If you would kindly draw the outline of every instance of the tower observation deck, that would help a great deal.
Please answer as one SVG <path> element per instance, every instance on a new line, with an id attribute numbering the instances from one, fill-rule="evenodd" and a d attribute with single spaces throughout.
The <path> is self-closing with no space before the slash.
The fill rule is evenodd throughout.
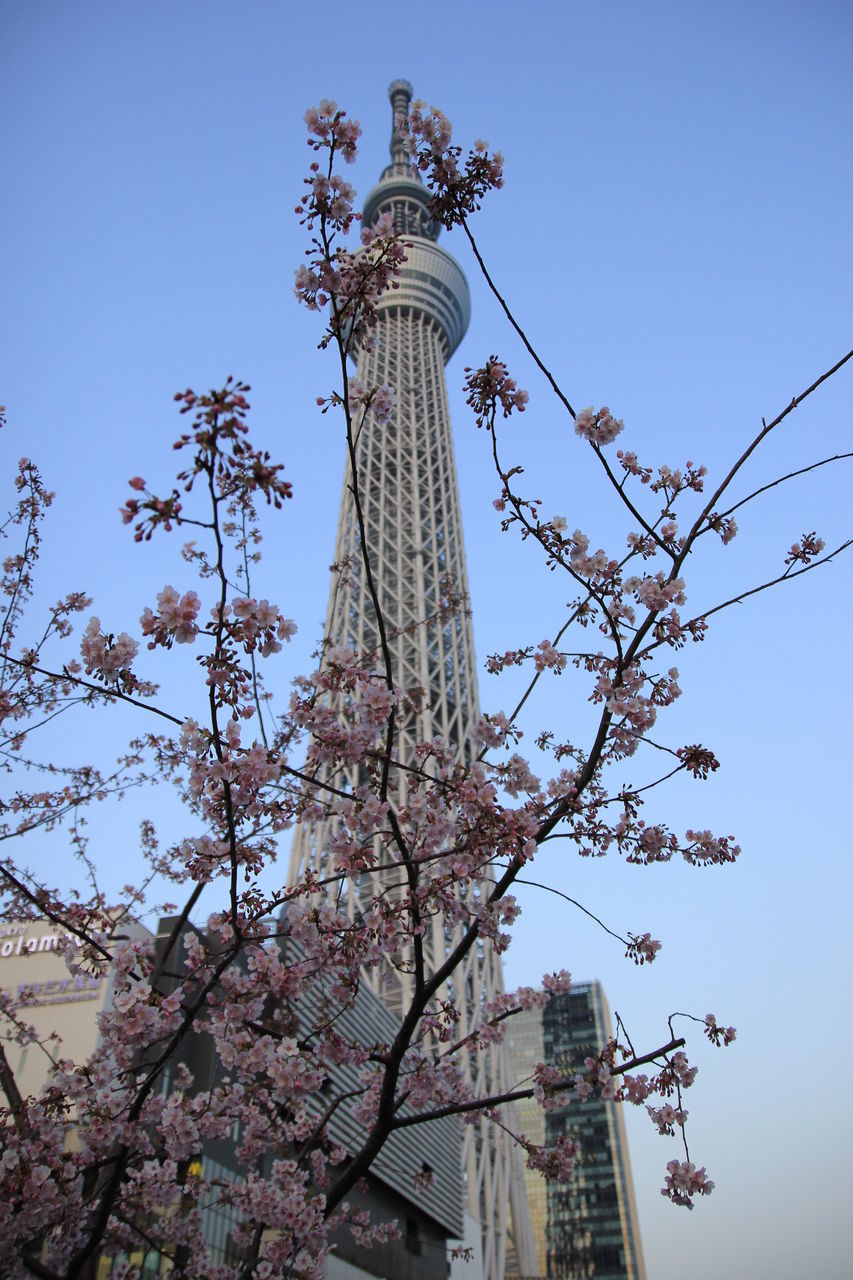
<path id="1" fill-rule="evenodd" d="M 395 409 L 388 424 L 380 427 L 368 417 L 357 440 L 356 459 L 370 562 L 389 640 L 395 687 L 424 692 L 419 710 L 398 744 L 398 758 L 405 764 L 416 743 L 440 736 L 466 758 L 479 711 L 471 618 L 464 606 L 469 591 L 444 368 L 466 332 L 470 316 L 470 291 L 460 266 L 436 243 L 440 226 L 429 217 L 429 194 L 412 168 L 394 120 L 407 115 L 413 89 L 406 81 L 397 80 L 389 87 L 392 115 L 390 161 L 364 203 L 363 222 L 368 226 L 388 210 L 408 243 L 398 286 L 379 301 L 377 340 L 370 351 L 358 350 L 357 378 L 368 389 L 387 382 L 395 392 Z M 510 1198 L 516 1249 L 522 1259 L 529 1216 L 520 1161 L 501 1128 L 484 1121 L 465 1127 L 464 1165 L 468 1213 L 482 1224 L 484 1278 L 503 1279 Z M 325 630 L 327 644 L 348 646 L 361 654 L 379 649 L 380 636 L 365 574 L 353 570 L 333 579 Z M 500 961 L 490 948 L 471 948 L 463 970 L 454 975 L 454 992 L 465 993 L 456 1039 L 464 1039 L 476 1023 L 481 1005 L 503 990 Z M 290 884 L 309 867 L 323 867 L 334 831 L 331 820 L 297 826 L 291 853 Z M 349 462 L 344 479 L 334 558 L 336 565 L 359 565 L 360 549 Z M 510 1087 L 508 1057 L 502 1045 L 466 1059 L 482 1097 Z M 386 1004 L 395 1012 L 407 1007 L 412 975 L 396 971 L 366 976 Z M 429 972 L 438 970 L 454 940 L 436 916 L 424 941 Z M 346 898 L 353 919 L 359 910 L 357 884 Z M 448 595 L 463 600 L 463 608 L 447 613 Z M 364 893 L 375 893 L 375 880 Z"/>

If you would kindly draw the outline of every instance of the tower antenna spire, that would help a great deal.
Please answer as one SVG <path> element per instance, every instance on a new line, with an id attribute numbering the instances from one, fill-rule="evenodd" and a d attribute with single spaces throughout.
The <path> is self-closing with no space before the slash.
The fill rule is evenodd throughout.
<path id="1" fill-rule="evenodd" d="M 409 108 L 413 95 L 413 87 L 406 79 L 396 79 L 389 85 L 388 94 L 392 109 L 392 125 L 390 143 L 390 155 L 394 173 L 407 173 L 410 168 L 410 163 L 400 131 L 399 120 L 408 118 Z"/>

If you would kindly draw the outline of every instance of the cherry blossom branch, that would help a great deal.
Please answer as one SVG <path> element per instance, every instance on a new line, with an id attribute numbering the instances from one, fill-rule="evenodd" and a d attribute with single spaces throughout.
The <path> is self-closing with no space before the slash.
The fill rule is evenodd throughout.
<path id="1" fill-rule="evenodd" d="M 753 588 L 746 589 L 715 606 L 695 616 L 690 622 L 703 621 L 732 606 L 743 602 L 753 596 L 786 582 L 791 581 L 808 572 L 831 563 L 833 559 L 853 546 L 853 538 L 844 541 L 833 550 L 797 569 L 790 566 L 786 571 L 767 581 Z M 641 652 L 638 657 L 643 658 L 666 641 L 656 641 Z"/>
<path id="2" fill-rule="evenodd" d="M 9 1064 L 2 1041 L 0 1043 L 0 1085 L 7 1098 L 15 1127 L 20 1135 L 26 1134 L 26 1125 L 21 1110 L 23 1101 L 21 1093 Z"/>
<path id="3" fill-rule="evenodd" d="M 366 526 L 360 490 L 357 457 L 352 431 L 352 418 L 349 401 L 349 386 L 346 366 L 347 352 L 344 342 L 338 337 L 338 349 L 342 389 L 341 396 L 345 416 L 347 441 L 351 478 L 350 488 L 356 513 L 359 548 L 372 608 L 378 631 L 387 687 L 392 692 L 394 687 L 392 660 L 384 615 L 380 602 L 368 550 Z M 387 799 L 391 751 L 395 729 L 395 708 L 391 709 L 386 734 L 386 756 L 382 772 L 381 800 Z M 340 315 L 336 296 L 332 293 L 331 302 L 336 322 L 340 327 Z M 321 219 L 321 234 L 328 256 L 329 248 L 325 228 L 325 220 Z"/>
<path id="4" fill-rule="evenodd" d="M 156 987 L 160 979 L 164 976 L 165 968 L 170 956 L 176 945 L 183 937 L 192 912 L 197 904 L 206 885 L 200 882 L 195 886 L 170 931 L 169 935 L 161 949 L 151 979 L 152 986 Z"/>
<path id="5" fill-rule="evenodd" d="M 253 698 L 262 740 L 265 746 L 269 749 L 265 723 L 260 697 L 259 678 L 255 652 L 253 649 L 249 656 L 250 660 Z M 245 580 L 245 593 L 247 597 L 251 597 L 251 578 L 249 564 L 248 543 L 247 513 L 244 507 L 242 514 L 242 548 L 243 568 Z"/>
<path id="6" fill-rule="evenodd" d="M 26 733 L 27 738 L 74 707 L 84 703 L 86 698 L 69 698 L 63 704 L 55 707 L 40 720 L 36 722 L 28 722 Z M 42 770 L 47 767 L 34 760 L 27 760 L 7 749 L 19 739 L 21 735 L 17 732 L 0 741 L 0 754 L 12 762 Z"/>
<path id="7" fill-rule="evenodd" d="M 60 674 L 30 663 L 25 659 L 18 659 L 6 654 L 4 659 L 27 671 L 32 671 L 58 683 L 67 682 L 85 689 L 105 702 L 115 699 L 123 701 L 156 715 L 180 727 L 183 725 L 184 721 L 151 703 L 135 698 L 116 687 L 103 687 L 76 675 L 64 668 Z"/>
<path id="8" fill-rule="evenodd" d="M 523 884 L 543 890 L 561 898 L 575 907 L 595 922 L 611 937 L 627 946 L 631 945 L 627 939 L 612 930 L 598 917 L 581 903 L 562 891 L 548 884 L 523 878 L 517 876 L 515 884 Z"/>
<path id="9" fill-rule="evenodd" d="M 762 417 L 762 428 L 745 449 L 721 482 L 696 519 L 687 537 L 687 545 L 676 561 L 676 566 L 680 568 L 702 525 L 716 508 L 720 498 L 753 453 L 771 431 L 783 422 L 787 416 L 817 390 L 817 388 L 839 371 L 853 356 L 852 349 L 797 396 L 794 396 L 791 401 L 768 425 Z"/>
<path id="10" fill-rule="evenodd" d="M 216 552 L 215 570 L 220 582 L 220 598 L 216 608 L 214 646 L 214 661 L 221 655 L 224 645 L 225 614 L 228 595 L 228 583 L 224 562 L 224 548 L 219 520 L 219 505 L 223 497 L 217 489 L 215 468 L 216 456 L 213 447 L 203 465 L 206 475 L 212 513 L 212 532 L 215 540 Z M 222 780 L 222 792 L 224 801 L 226 837 L 228 842 L 230 863 L 229 891 L 232 927 L 239 938 L 241 930 L 238 921 L 237 881 L 238 869 L 237 840 L 230 780 L 224 776 Z M 211 680 L 208 695 L 213 746 L 219 763 L 223 764 L 225 756 L 218 719 L 217 688 Z M 216 426 L 214 426 L 214 446 L 216 441 Z"/>
<path id="11" fill-rule="evenodd" d="M 52 906 L 44 892 L 31 890 L 6 864 L 0 864 L 0 875 L 43 916 L 99 953 L 104 960 L 110 962 L 112 958 L 110 952 L 84 929 L 64 916 Z"/>
<path id="12" fill-rule="evenodd" d="M 536 365 L 548 381 L 554 392 L 572 418 L 576 417 L 575 411 L 556 381 L 553 375 L 541 359 L 512 313 L 506 301 L 495 284 L 486 266 L 467 221 L 464 217 L 460 223 L 472 248 L 476 260 L 486 282 L 505 314 L 511 326 L 518 336 Z"/>
<path id="13" fill-rule="evenodd" d="M 532 1087 L 508 1091 L 476 1100 L 459 1102 L 414 1115 L 396 1117 L 392 1126 L 394 1130 L 406 1128 L 454 1115 L 461 1115 L 478 1111 L 486 1111 L 504 1104 L 529 1099 L 535 1096 L 536 1090 Z M 684 1046 L 686 1042 L 684 1037 L 673 1037 L 667 1044 L 653 1051 L 612 1067 L 610 1075 L 620 1075 L 644 1065 L 652 1063 L 663 1056 Z M 556 1092 L 573 1087 L 574 1076 L 566 1076 L 549 1083 L 548 1092 Z"/>
<path id="14" fill-rule="evenodd" d="M 617 480 L 601 448 L 596 442 L 592 441 L 592 449 L 602 466 L 609 481 L 632 516 L 661 549 L 673 559 L 675 559 L 674 553 L 666 544 L 656 530 L 656 526 L 660 523 L 660 519 L 653 524 L 649 523 L 642 515 L 630 499 L 625 490 L 624 484 L 625 477 L 622 482 Z"/>
<path id="15" fill-rule="evenodd" d="M 581 617 L 589 602 L 595 598 L 587 583 L 582 583 L 587 589 L 586 597 L 577 604 L 564 624 L 559 628 L 551 642 L 552 647 L 556 649 L 569 627 Z M 527 687 L 508 718 L 509 725 L 514 725 L 520 712 L 528 700 L 540 679 L 546 673 L 544 667 L 533 675 Z M 620 570 L 638 554 L 635 550 L 631 550 L 619 563 Z M 478 758 L 482 760 L 486 757 L 488 749 L 486 747 Z M 590 657 L 593 655 L 576 654 L 563 656 Z"/>
<path id="16" fill-rule="evenodd" d="M 69 797 L 63 792 L 51 793 L 50 800 L 61 794 L 63 802 L 53 808 L 48 807 L 40 816 L 24 819 L 13 829 L 5 829 L 4 825 L 0 825 L 0 843 L 11 840 L 17 840 L 34 831 L 44 828 L 50 829 L 61 824 L 64 818 L 81 806 L 111 795 L 123 795 L 136 787 L 144 785 L 152 779 L 145 775 L 123 780 L 120 770 L 105 780 L 97 776 L 87 792 L 80 792 Z M 26 768 L 40 767 L 32 762 L 11 756 L 11 762 L 21 764 Z M 0 803 L 0 814 L 13 807 L 15 798 L 11 803 Z"/>
<path id="17" fill-rule="evenodd" d="M 511 473 L 504 472 L 499 459 L 497 445 L 497 403 L 493 402 L 489 427 L 491 433 L 493 459 L 497 473 L 503 484 L 505 493 L 512 505 L 517 519 L 532 538 L 539 543 L 554 562 L 559 564 L 582 589 L 587 592 L 587 599 L 594 599 L 606 621 L 621 664 L 622 660 L 621 636 L 602 595 L 594 590 L 591 583 L 576 572 L 571 565 L 566 563 L 561 553 L 544 541 L 541 529 L 538 525 L 533 525 L 524 512 L 523 504 L 513 492 L 510 486 Z"/>
<path id="18" fill-rule="evenodd" d="M 26 520 L 23 550 L 19 558 L 13 584 L 4 585 L 8 600 L 0 625 L 0 658 L 5 662 L 15 623 L 21 615 L 23 597 L 29 594 L 31 587 L 30 575 L 36 561 L 40 542 L 39 523 L 53 497 L 44 490 L 38 471 L 28 459 L 22 459 L 19 464 L 17 481 L 19 492 L 26 488 L 29 492 L 29 498 L 19 500 L 17 512 L 9 515 L 3 527 Z"/>
<path id="19" fill-rule="evenodd" d="M 127 1111 L 127 1123 L 132 1124 L 138 1119 L 146 1101 L 167 1062 L 171 1059 L 188 1032 L 193 1028 L 199 1011 L 206 1005 L 208 995 L 216 989 L 223 973 L 234 961 L 237 949 L 233 949 L 220 960 L 194 1000 L 184 1012 L 180 1027 L 173 1033 L 164 1049 L 150 1068 Z M 124 1141 L 116 1151 L 113 1170 L 98 1194 L 98 1204 L 88 1236 L 88 1241 L 74 1253 L 66 1269 L 65 1280 L 75 1280 L 82 1275 L 89 1261 L 98 1249 L 122 1183 L 131 1153 L 131 1147 Z"/>
<path id="20" fill-rule="evenodd" d="M 602 805 L 617 804 L 624 804 L 626 800 L 632 800 L 648 791 L 653 789 L 668 781 L 681 772 L 685 771 L 689 766 L 686 762 L 682 762 L 665 774 L 642 786 L 623 790 L 616 795 L 607 798 L 602 801 Z M 638 734 L 638 742 L 646 743 L 648 740 Z M 670 753 L 677 754 L 675 751 Z"/>
<path id="21" fill-rule="evenodd" d="M 748 503 L 764 493 L 790 480 L 832 463 L 853 458 L 853 451 L 837 454 L 788 473 L 758 488 L 718 515 L 720 519 L 726 518 Z M 701 529 L 699 536 L 711 531 L 711 525 Z"/>

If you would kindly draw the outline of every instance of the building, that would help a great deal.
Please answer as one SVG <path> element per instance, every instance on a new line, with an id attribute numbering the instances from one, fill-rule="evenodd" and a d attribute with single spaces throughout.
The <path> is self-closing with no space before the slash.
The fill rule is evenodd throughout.
<path id="1" fill-rule="evenodd" d="M 64 932 L 47 919 L 0 921 L 0 989 L 19 1003 L 18 1012 L 22 1021 L 36 1029 L 42 1042 L 53 1035 L 59 1038 L 49 1046 L 54 1055 L 78 1062 L 86 1061 L 95 1050 L 99 1037 L 98 1014 L 110 1007 L 113 988 L 112 972 L 102 975 L 69 972 L 62 949 Z M 11 1023 L 4 1018 L 0 1031 L 9 1066 L 24 1096 L 38 1095 L 47 1080 L 52 1064 L 47 1052 L 37 1043 L 21 1045 L 16 1041 Z M 138 939 L 151 938 L 146 929 L 129 920 L 119 931 L 125 936 Z M 76 940 L 68 934 L 71 943 L 76 946 Z"/>
<path id="2" fill-rule="evenodd" d="M 441 610 L 450 586 L 457 597 L 467 597 L 467 576 L 444 369 L 467 329 L 470 313 L 469 289 L 460 267 L 436 242 L 440 227 L 429 217 L 429 193 L 411 167 L 394 120 L 407 114 L 413 89 L 406 81 L 397 80 L 388 89 L 392 109 L 391 160 L 364 203 L 364 226 L 388 210 L 407 239 L 407 257 L 396 287 L 380 300 L 378 315 L 378 340 L 371 351 L 359 350 L 356 375 L 367 389 L 387 382 L 395 390 L 396 406 L 389 423 L 381 428 L 367 420 L 358 437 L 356 460 L 363 501 L 368 552 L 390 638 L 395 685 L 424 691 L 424 698 L 407 737 L 398 744 L 403 762 L 415 743 L 441 735 L 465 758 L 479 713 L 471 617 L 462 609 L 447 617 Z M 484 1121 L 465 1130 L 464 1162 L 468 1213 L 482 1227 L 482 1274 L 490 1280 L 503 1280 L 510 1197 L 516 1223 L 526 1216 L 523 1179 L 504 1131 Z M 379 649 L 379 635 L 365 575 L 356 571 L 360 561 L 358 530 L 347 465 L 334 556 L 336 565 L 353 564 L 355 570 L 333 580 L 324 635 L 330 644 L 350 646 L 361 654 Z M 456 988 L 470 993 L 457 1036 L 465 1037 L 482 1003 L 503 989 L 499 959 L 488 949 L 472 949 L 464 971 L 453 975 Z M 323 867 L 334 827 L 327 821 L 298 827 L 292 849 L 289 880 L 298 883 L 307 867 Z M 504 1047 L 498 1046 L 471 1059 L 478 1089 L 486 1096 L 506 1088 L 508 1066 Z M 383 974 L 382 997 L 392 1010 L 407 1006 L 411 974 Z M 438 919 L 424 941 L 430 969 L 440 968 L 449 942 Z M 352 919 L 360 914 L 359 885 L 350 883 L 346 901 Z M 374 892 L 376 882 L 365 876 L 364 895 Z"/>
<path id="3" fill-rule="evenodd" d="M 581 1155 L 574 1180 L 568 1185 L 547 1182 L 538 1171 L 526 1171 L 528 1197 L 535 1241 L 537 1269 L 535 1276 L 556 1280 L 646 1280 L 622 1108 L 617 1104 L 593 1098 L 583 1102 L 574 1099 L 569 1106 L 546 1113 L 533 1099 L 517 1104 L 519 1126 L 527 1138 L 538 1144 L 547 1144 L 563 1133 L 580 1141 Z M 611 1035 L 610 1013 L 599 982 L 575 984 L 568 993 L 552 997 L 546 1008 L 523 1011 L 508 1021 L 508 1036 L 515 1082 L 527 1081 L 538 1062 L 556 1065 L 569 1074 L 583 1068 L 584 1058 L 598 1053 Z M 514 1274 L 535 1280 L 519 1268 Z"/>
<path id="4" fill-rule="evenodd" d="M 402 1237 L 368 1249 L 357 1243 L 348 1229 L 340 1228 L 333 1236 L 325 1270 L 329 1280 L 446 1280 L 448 1243 L 464 1233 L 460 1123 L 450 1117 L 423 1129 L 405 1129 L 392 1136 L 360 1189 L 350 1195 L 351 1204 L 367 1210 L 375 1223 L 398 1220 Z M 48 1042 L 52 1054 L 84 1064 L 95 1051 L 99 1039 L 98 1014 L 111 1008 L 114 975 L 70 974 L 63 953 L 63 931 L 45 919 L 0 922 L 0 990 L 19 1002 L 20 1019 L 35 1027 L 43 1041 L 56 1034 L 60 1042 Z M 371 1045 L 393 1035 L 394 1017 L 373 993 L 363 988 L 337 1019 L 338 1030 L 353 1044 Z M 37 1096 L 48 1081 L 52 1061 L 38 1044 L 18 1045 L 8 1017 L 0 1028 L 0 1042 L 22 1094 Z M 242 1256 L 231 1235 L 239 1217 L 213 1193 L 201 1200 L 203 1231 L 214 1263 L 237 1264 Z M 204 1147 L 188 1165 L 187 1176 L 201 1176 L 207 1182 L 234 1181 L 245 1173 L 235 1156 L 236 1135 L 230 1133 Z M 179 1057 L 166 1066 L 160 1088 L 168 1094 L 179 1060 L 190 1067 L 198 1090 L 210 1088 L 220 1072 L 210 1036 L 197 1034 L 188 1037 Z M 338 1108 L 328 1128 L 331 1139 L 342 1147 L 357 1146 L 362 1132 L 351 1101 Z M 173 1265 L 157 1248 L 141 1245 L 124 1258 L 146 1278 L 168 1274 Z M 154 943 L 156 953 L 170 936 L 177 918 L 162 919 L 156 939 L 138 924 L 128 920 L 119 931 L 122 936 Z M 329 1086 L 358 1095 L 358 1071 L 344 1063 L 334 1073 Z M 323 992 L 315 985 L 296 1013 L 310 1023 L 316 1019 Z M 96 1280 L 108 1280 L 114 1265 L 102 1256 L 96 1264 Z M 161 978 L 160 990 L 174 990 L 176 978 Z M 413 1176 L 430 1171 L 429 1183 Z"/>
<path id="5" fill-rule="evenodd" d="M 347 1226 L 333 1231 L 324 1270 L 328 1280 L 446 1280 L 448 1241 L 458 1239 L 464 1231 L 461 1158 L 462 1126 L 455 1117 L 447 1117 L 423 1128 L 406 1128 L 392 1135 L 377 1157 L 362 1187 L 354 1189 L 347 1198 L 356 1209 L 368 1211 L 374 1225 L 397 1220 L 401 1237 L 367 1247 L 358 1243 Z M 306 986 L 292 1009 L 300 1034 L 307 1034 L 335 1007 L 335 1027 L 348 1044 L 369 1047 L 392 1038 L 397 1022 L 375 993 L 361 985 L 352 1002 L 343 1004 L 322 977 Z M 326 1126 L 330 1141 L 346 1150 L 358 1149 L 364 1131 L 355 1114 L 359 1088 L 359 1067 L 345 1061 L 329 1068 L 329 1077 L 316 1103 L 321 1111 L 337 1093 L 344 1097 Z M 238 1264 L 242 1256 L 232 1237 L 239 1216 L 212 1191 L 201 1199 L 203 1232 L 214 1263 Z M 195 1160 L 196 1173 L 211 1187 L 246 1176 L 236 1154 L 237 1136 L 230 1132 L 215 1141 L 207 1141 Z M 180 1058 L 194 1075 L 194 1087 L 204 1093 L 221 1075 L 211 1036 L 201 1033 L 189 1036 Z M 167 1274 L 169 1265 L 154 1251 L 144 1254 L 129 1259 L 152 1275 Z M 284 961 L 298 961 L 302 954 L 284 931 L 279 943 Z M 178 920 L 173 916 L 160 922 L 157 945 L 162 948 Z M 178 1063 L 174 1061 L 164 1077 L 164 1092 Z M 164 991 L 174 987 L 175 979 L 160 980 Z M 97 1280 L 105 1280 L 110 1271 L 106 1267 Z"/>

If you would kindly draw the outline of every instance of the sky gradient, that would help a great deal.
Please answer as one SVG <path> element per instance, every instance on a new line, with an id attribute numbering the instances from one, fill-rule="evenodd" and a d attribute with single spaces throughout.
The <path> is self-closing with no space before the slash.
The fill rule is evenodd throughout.
<path id="1" fill-rule="evenodd" d="M 281 692 L 310 662 L 325 611 L 344 459 L 339 426 L 314 403 L 334 386 L 334 365 L 316 349 L 318 321 L 297 308 L 291 284 L 305 245 L 294 211 L 309 158 L 301 113 L 325 95 L 337 99 L 365 129 L 353 180 L 363 198 L 387 161 L 387 83 L 399 75 L 448 113 L 463 144 L 483 136 L 506 153 L 506 189 L 489 197 L 473 228 L 484 255 L 531 337 L 577 406 L 606 403 L 626 424 L 625 444 L 649 463 L 703 461 L 716 476 L 755 431 L 853 345 L 853 184 L 850 161 L 852 17 L 840 4 L 479 4 L 390 16 L 389 6 L 213 3 L 5 3 L 0 14 L 0 95 L 4 197 L 0 210 L 0 397 L 10 412 L 2 450 L 7 473 L 22 452 L 35 457 L 56 493 L 42 561 L 44 597 L 86 588 L 106 629 L 138 632 L 138 616 L 164 584 L 194 585 L 168 539 L 138 549 L 116 516 L 132 474 L 168 486 L 179 425 L 172 393 L 221 384 L 230 372 L 252 384 L 254 435 L 286 464 L 295 499 L 267 534 L 258 587 L 301 625 L 272 682 Z M 707 784 L 678 785 L 649 804 L 648 817 L 735 833 L 745 850 L 734 868 L 628 867 L 613 856 L 590 865 L 559 844 L 537 861 L 534 877 L 580 900 L 615 930 L 649 931 L 665 945 L 653 969 L 637 970 L 589 919 L 546 890 L 520 889 L 523 912 L 506 964 L 507 984 L 536 983 L 547 968 L 600 979 L 638 1047 L 666 1041 L 666 1015 L 678 1009 L 737 1025 L 737 1044 L 723 1053 L 692 1041 L 701 1074 L 689 1097 L 691 1155 L 718 1183 L 714 1195 L 687 1215 L 657 1194 L 672 1148 L 638 1112 L 627 1116 L 644 1251 L 652 1280 L 729 1275 L 842 1277 L 849 1267 L 850 1019 L 850 562 L 841 561 L 721 615 L 704 645 L 677 656 L 685 696 L 661 724 L 667 740 L 713 746 L 723 767 Z M 504 326 L 461 235 L 439 241 L 458 258 L 472 286 L 472 327 L 448 370 L 478 658 L 552 635 L 565 610 L 565 590 L 498 526 L 487 448 L 463 404 L 462 369 L 497 351 L 532 397 L 505 446 L 525 468 L 527 490 L 603 547 L 618 549 L 623 530 L 557 403 Z M 743 515 L 739 538 L 697 564 L 694 608 L 727 597 L 779 571 L 792 539 L 814 528 L 833 546 L 849 534 L 850 460 L 778 489 Z M 849 449 L 852 372 L 844 372 L 795 413 L 745 477 L 737 496 L 787 471 Z M 121 885 L 149 798 L 93 820 L 93 837 Z M 587 690 L 568 675 L 553 681 L 524 727 L 584 725 Z M 483 708 L 509 710 L 513 689 L 480 676 Z M 73 746 L 112 751 L 82 718 Z M 184 685 L 153 671 L 183 715 Z M 36 856 L 60 858 L 56 843 Z"/>

